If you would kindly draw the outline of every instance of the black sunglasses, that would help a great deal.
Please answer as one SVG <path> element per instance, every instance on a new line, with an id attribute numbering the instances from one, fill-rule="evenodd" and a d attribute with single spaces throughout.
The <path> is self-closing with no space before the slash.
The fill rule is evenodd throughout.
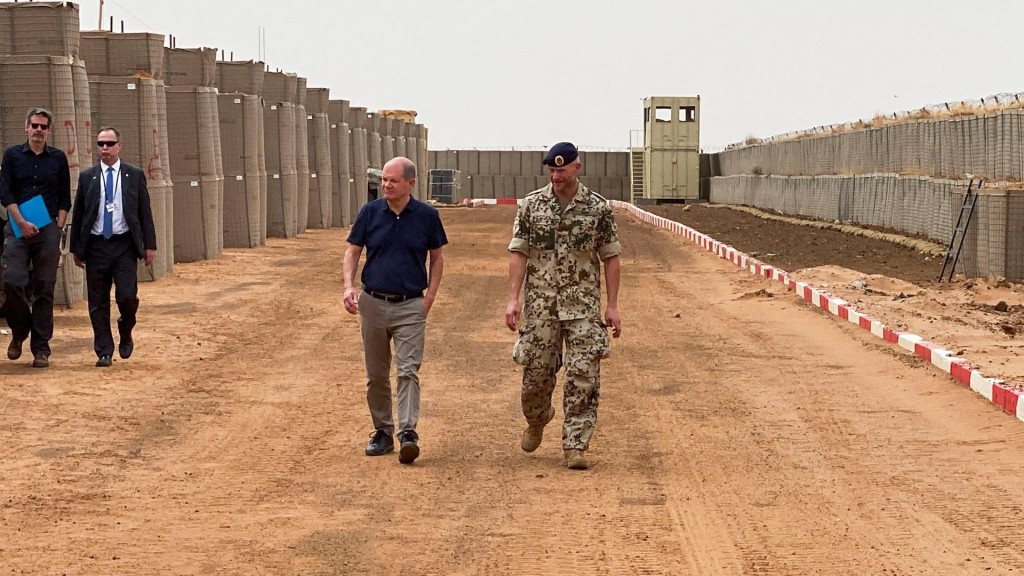
<path id="1" fill-rule="evenodd" d="M 30 123 L 31 128 L 36 129 L 48 130 L 49 128 L 49 124 L 44 124 L 36 123 L 32 122 L 34 123 Z"/>
<path id="2" fill-rule="evenodd" d="M 118 144 L 120 142 L 116 141 L 97 141 L 97 147 L 103 148 L 104 147 L 112 147 Z"/>

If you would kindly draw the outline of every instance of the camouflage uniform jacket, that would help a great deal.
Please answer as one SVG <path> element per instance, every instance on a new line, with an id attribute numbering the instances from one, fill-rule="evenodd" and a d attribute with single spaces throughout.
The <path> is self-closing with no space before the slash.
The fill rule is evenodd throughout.
<path id="1" fill-rule="evenodd" d="M 612 211 L 605 199 L 580 183 L 576 193 L 563 212 L 551 184 L 527 195 L 518 209 L 508 250 L 522 253 L 528 257 L 525 285 L 524 318 L 539 320 L 568 320 L 600 317 L 601 292 L 600 262 L 621 252 Z"/>

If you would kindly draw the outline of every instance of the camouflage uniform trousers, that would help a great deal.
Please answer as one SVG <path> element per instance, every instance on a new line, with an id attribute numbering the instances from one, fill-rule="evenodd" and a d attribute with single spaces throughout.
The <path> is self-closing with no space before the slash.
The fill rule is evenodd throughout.
<path id="1" fill-rule="evenodd" d="M 571 320 L 528 320 L 520 329 L 513 355 L 515 361 L 524 366 L 521 399 L 523 414 L 530 425 L 542 423 L 551 405 L 556 382 L 556 373 L 565 361 L 566 381 L 564 386 L 562 444 L 564 450 L 586 450 L 595 427 L 600 393 L 600 360 L 609 354 L 609 341 L 607 329 L 598 319 L 583 319 Z M 563 340 L 565 344 L 564 356 L 562 352 Z"/>

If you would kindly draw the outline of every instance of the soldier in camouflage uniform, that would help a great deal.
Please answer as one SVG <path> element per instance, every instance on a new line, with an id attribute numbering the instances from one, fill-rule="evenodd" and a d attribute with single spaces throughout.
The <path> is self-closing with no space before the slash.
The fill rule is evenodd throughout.
<path id="1" fill-rule="evenodd" d="M 600 360 L 610 353 L 609 326 L 616 339 L 622 332 L 617 306 L 621 249 L 612 212 L 605 199 L 579 183 L 577 177 L 581 165 L 576 148 L 568 142 L 554 145 L 543 159 L 549 168 L 549 185 L 526 196 L 519 208 L 513 227 L 513 238 L 510 244 L 510 295 L 506 313 L 506 325 L 519 333 L 513 352 L 513 359 L 523 366 L 522 409 L 528 424 L 520 444 L 527 453 L 536 450 L 542 441 L 544 427 L 555 415 L 552 399 L 558 369 L 565 365 L 566 381 L 564 386 L 562 444 L 565 465 L 574 470 L 589 467 L 584 455 L 595 426 L 600 389 Z M 604 322 L 601 321 L 601 261 L 605 269 L 607 299 Z M 525 283 L 525 304 L 519 304 Z"/>

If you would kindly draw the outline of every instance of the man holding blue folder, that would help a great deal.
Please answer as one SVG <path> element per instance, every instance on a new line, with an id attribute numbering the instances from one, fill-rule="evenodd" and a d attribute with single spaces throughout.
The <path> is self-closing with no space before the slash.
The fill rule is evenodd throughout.
<path id="1" fill-rule="evenodd" d="M 7 210 L 10 218 L 4 229 L 4 246 L 2 262 L 7 322 L 12 332 L 12 338 L 7 351 L 8 359 L 20 359 L 24 341 L 29 338 L 34 367 L 44 368 L 49 366 L 50 349 L 49 344 L 53 331 L 53 297 L 60 254 L 61 233 L 71 206 L 69 165 L 65 152 L 45 144 L 53 122 L 53 115 L 43 108 L 31 108 L 26 117 L 27 143 L 6 148 L 0 161 L 0 201 Z M 44 210 L 34 210 L 41 199 Z"/>

